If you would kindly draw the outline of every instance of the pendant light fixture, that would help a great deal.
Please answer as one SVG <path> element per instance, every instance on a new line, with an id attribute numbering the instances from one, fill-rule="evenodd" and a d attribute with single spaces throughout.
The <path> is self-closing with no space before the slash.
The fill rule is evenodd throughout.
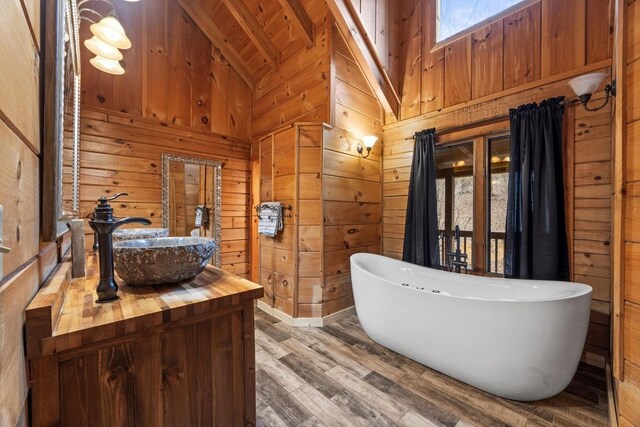
<path id="1" fill-rule="evenodd" d="M 97 37 L 106 43 L 118 49 L 129 49 L 131 46 L 131 42 L 127 37 L 123 28 L 116 16 L 115 17 L 112 11 L 112 14 L 104 18 L 99 22 L 91 25 L 90 29 L 94 36 Z"/>
<path id="2" fill-rule="evenodd" d="M 118 18 L 115 7 L 110 0 L 82 0 L 78 3 L 80 19 L 91 22 L 90 30 L 93 35 L 91 39 L 85 40 L 84 46 L 96 56 L 89 61 L 94 67 L 101 71 L 114 75 L 121 75 L 126 72 L 119 62 L 124 58 L 119 49 L 127 49 L 131 48 L 132 44 Z M 86 7 L 80 8 L 86 3 L 91 1 L 100 1 L 108 4 L 111 8 L 111 12 L 105 17 L 95 10 Z M 85 15 L 92 14 L 101 18 L 97 22 Z M 123 0 L 129 2 L 136 2 L 140 0 Z"/>
<path id="3" fill-rule="evenodd" d="M 85 40 L 84 44 L 87 49 L 96 55 L 107 59 L 119 61 L 123 59 L 123 56 L 119 49 L 115 47 L 110 45 L 99 38 L 95 36 L 90 39 Z"/>
<path id="4" fill-rule="evenodd" d="M 116 75 L 121 75 L 125 73 L 124 69 L 117 60 L 108 59 L 98 55 L 90 59 L 90 63 L 99 70 L 109 74 Z"/>

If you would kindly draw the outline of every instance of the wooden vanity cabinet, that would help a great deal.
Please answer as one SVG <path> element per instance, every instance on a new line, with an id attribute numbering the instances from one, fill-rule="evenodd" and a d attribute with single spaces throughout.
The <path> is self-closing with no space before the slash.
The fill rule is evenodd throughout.
<path id="1" fill-rule="evenodd" d="M 26 311 L 27 345 L 32 391 L 32 421 L 34 426 L 255 426 L 255 378 L 254 299 L 262 296 L 262 287 L 213 267 L 208 268 L 192 281 L 177 285 L 152 288 L 120 289 L 120 300 L 110 304 L 96 304 L 94 289 L 96 278 L 74 279 L 65 285 L 64 273 L 58 273 L 58 282 L 47 283 L 37 295 Z M 66 295 L 63 302 L 56 301 L 56 295 Z"/>

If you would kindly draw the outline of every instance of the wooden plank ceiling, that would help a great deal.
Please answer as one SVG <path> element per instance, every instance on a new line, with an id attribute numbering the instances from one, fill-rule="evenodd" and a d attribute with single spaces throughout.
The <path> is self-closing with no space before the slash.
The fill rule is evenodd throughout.
<path id="1" fill-rule="evenodd" d="M 271 71 L 278 71 L 281 55 L 292 45 L 301 40 L 308 46 L 312 46 L 314 34 L 312 22 L 301 0 L 282 0 L 265 2 L 260 0 L 177 0 L 221 54 L 238 73 L 250 88 L 254 88 L 257 81 Z"/>

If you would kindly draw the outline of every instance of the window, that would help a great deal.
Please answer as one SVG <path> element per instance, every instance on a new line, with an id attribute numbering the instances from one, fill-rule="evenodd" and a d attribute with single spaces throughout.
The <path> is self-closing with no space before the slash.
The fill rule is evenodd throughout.
<path id="1" fill-rule="evenodd" d="M 487 134 L 480 134 L 469 139 L 456 139 L 455 135 L 443 136 L 444 142 L 436 144 L 436 182 L 440 261 L 441 265 L 452 268 L 452 258 L 449 253 L 456 251 L 456 242 L 453 234 L 457 225 L 460 229 L 460 251 L 467 255 L 467 267 L 469 272 L 500 275 L 504 274 L 504 249 L 508 192 L 509 151 L 510 139 L 505 129 L 506 123 L 496 124 L 494 132 Z"/>
<path id="2" fill-rule="evenodd" d="M 524 0 L 438 0 L 438 9 L 437 42 L 442 41 L 470 27 L 507 9 Z"/>
<path id="3" fill-rule="evenodd" d="M 468 269 L 472 270 L 472 258 L 474 222 L 474 195 L 473 156 L 474 148 L 473 141 L 438 146 L 436 150 L 436 179 L 439 233 L 447 234 L 451 240 L 450 248 L 445 248 L 441 238 L 439 243 L 442 265 L 448 265 L 450 260 L 446 253 L 456 249 L 453 239 L 455 227 L 459 226 L 461 233 L 461 252 L 467 254 Z"/>
<path id="4" fill-rule="evenodd" d="M 486 257 L 487 265 L 486 271 L 493 273 L 504 274 L 504 251 L 506 215 L 508 191 L 509 147 L 509 136 L 504 136 L 491 139 L 488 142 L 488 153 L 489 163 L 487 184 L 489 191 L 488 190 L 487 211 L 489 212 L 487 237 L 488 241 L 487 248 L 488 252 Z"/>

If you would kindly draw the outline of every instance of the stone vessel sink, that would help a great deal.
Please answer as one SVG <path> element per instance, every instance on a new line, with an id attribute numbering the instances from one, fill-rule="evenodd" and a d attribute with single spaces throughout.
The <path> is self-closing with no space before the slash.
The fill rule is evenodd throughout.
<path id="1" fill-rule="evenodd" d="M 121 241 L 113 244 L 115 270 L 120 278 L 130 286 L 149 286 L 181 282 L 192 278 L 202 272 L 211 258 L 216 245 L 214 239 L 201 237 L 164 237 L 158 238 Z"/>
<path id="2" fill-rule="evenodd" d="M 112 233 L 114 243 L 117 242 L 138 239 L 145 239 L 165 237 L 169 236 L 169 230 L 165 228 L 133 228 L 129 229 L 120 229 Z"/>

